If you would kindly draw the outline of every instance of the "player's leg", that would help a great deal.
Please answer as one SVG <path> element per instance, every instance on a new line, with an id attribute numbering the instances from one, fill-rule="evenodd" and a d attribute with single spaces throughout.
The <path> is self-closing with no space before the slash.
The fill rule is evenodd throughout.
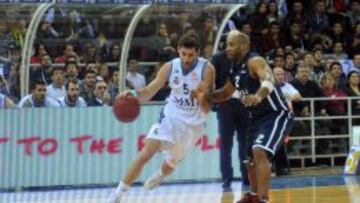
<path id="1" fill-rule="evenodd" d="M 270 181 L 271 173 L 271 165 L 268 156 L 268 152 L 260 147 L 256 147 L 253 149 L 253 153 L 255 165 L 256 183 L 256 187 L 258 195 L 260 199 L 268 200 L 269 194 Z"/>
<path id="2" fill-rule="evenodd" d="M 163 161 L 160 167 L 153 175 L 146 179 L 144 186 L 147 189 L 152 189 L 156 187 L 161 184 L 162 181 L 163 183 L 164 178 L 168 176 L 174 171 L 175 167 L 175 166 L 170 164 L 166 161 Z"/>
<path id="3" fill-rule="evenodd" d="M 177 137 L 176 142 L 171 144 L 170 147 L 164 147 L 162 151 L 165 158 L 160 168 L 151 176 L 144 182 L 144 187 L 148 189 L 152 189 L 159 185 L 163 181 L 165 177 L 171 174 L 179 163 L 189 155 L 203 133 L 204 129 L 203 124 L 196 126 L 192 126 L 185 124 L 179 121 L 176 126 L 171 133 L 176 137 Z"/>
<path id="4" fill-rule="evenodd" d="M 144 147 L 141 151 L 138 156 L 132 163 L 123 179 L 123 182 L 128 185 L 130 185 L 137 179 L 141 172 L 144 166 L 154 155 L 160 148 L 161 146 L 161 141 L 153 139 L 146 139 Z"/>
<path id="5" fill-rule="evenodd" d="M 282 143 L 283 139 L 285 133 L 287 133 L 291 122 L 292 122 L 291 117 L 287 112 L 278 112 L 270 115 L 259 124 L 259 130 L 257 133 L 257 137 L 252 148 L 256 171 L 257 192 L 260 200 L 266 202 L 269 198 L 269 194 L 271 171 L 271 166 L 270 157 L 272 157 Z"/>
<path id="6" fill-rule="evenodd" d="M 114 203 L 120 203 L 122 197 L 125 193 L 130 187 L 140 174 L 144 166 L 153 156 L 160 148 L 162 143 L 158 140 L 152 139 L 147 139 L 144 146 L 138 156 L 132 163 L 128 169 L 124 177 L 120 182 L 116 189 L 109 199 L 109 202 Z"/>

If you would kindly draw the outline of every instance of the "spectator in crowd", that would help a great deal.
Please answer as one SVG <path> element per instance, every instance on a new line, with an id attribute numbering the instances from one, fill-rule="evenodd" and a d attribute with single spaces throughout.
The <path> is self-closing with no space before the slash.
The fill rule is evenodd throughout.
<path id="1" fill-rule="evenodd" d="M 254 37 L 254 33 L 253 35 L 251 24 L 250 25 L 249 21 L 245 21 L 240 27 L 240 31 L 244 33 L 248 36 L 249 36 L 250 41 L 253 41 Z M 254 43 L 251 43 L 250 48 L 251 51 L 253 52 L 257 52 L 257 48 L 258 49 Z"/>
<path id="2" fill-rule="evenodd" d="M 146 83 L 144 75 L 139 72 L 138 62 L 137 59 L 131 58 L 129 61 L 128 69 L 126 78 L 132 85 L 135 89 L 136 90 L 140 88 L 141 88 L 145 87 Z"/>
<path id="3" fill-rule="evenodd" d="M 111 97 L 108 91 L 108 86 L 104 80 L 98 80 L 95 85 L 94 91 L 94 95 L 93 99 L 88 102 L 88 106 L 106 106 L 110 105 L 111 101 Z"/>
<path id="4" fill-rule="evenodd" d="M 324 73 L 320 71 L 322 70 L 314 70 L 314 56 L 312 52 L 305 52 L 303 59 L 303 61 L 304 65 L 308 67 L 310 71 L 310 80 L 312 80 L 316 82 L 319 82 L 321 74 L 323 74 Z"/>
<path id="5" fill-rule="evenodd" d="M 11 67 L 8 80 L 9 90 L 9 95 L 8 95 L 16 104 L 21 99 L 20 92 L 20 65 L 18 64 L 12 64 Z"/>
<path id="6" fill-rule="evenodd" d="M 349 97 L 360 97 L 360 74 L 358 71 L 354 71 L 354 70 L 348 73 L 346 89 L 346 92 Z M 360 115 L 360 99 L 353 99 L 351 102 L 352 111 L 352 115 Z M 360 125 L 360 119 L 353 119 L 353 125 Z"/>
<path id="7" fill-rule="evenodd" d="M 351 0 L 350 7 L 350 8 L 347 13 L 348 18 L 349 17 L 352 27 L 354 27 L 356 23 L 360 22 L 360 2 L 356 0 Z"/>
<path id="8" fill-rule="evenodd" d="M 289 52 L 285 54 L 285 64 L 284 68 L 285 76 L 284 80 L 285 82 L 289 82 L 293 80 L 295 76 L 296 72 L 295 54 L 293 52 Z"/>
<path id="9" fill-rule="evenodd" d="M 313 51 L 313 59 L 314 57 L 313 65 L 315 74 L 320 75 L 320 78 L 321 76 L 325 71 L 325 64 L 323 62 L 323 51 L 321 49 L 315 48 Z"/>
<path id="10" fill-rule="evenodd" d="M 252 29 L 253 37 L 251 40 L 252 40 L 252 44 L 253 42 L 256 48 L 257 46 L 256 50 L 262 50 L 260 49 L 262 42 L 262 36 L 267 34 L 269 30 L 268 31 L 269 23 L 266 16 L 267 12 L 267 6 L 265 2 L 259 2 L 256 8 L 256 11 L 250 16 L 248 21 L 250 24 Z"/>
<path id="11" fill-rule="evenodd" d="M 84 75 L 84 79 L 82 83 L 80 85 L 80 95 L 86 102 L 88 104 L 92 101 L 94 100 L 94 90 L 96 82 L 96 74 L 94 71 L 90 70 L 86 70 Z"/>
<path id="12" fill-rule="evenodd" d="M 1 21 L 0 24 L 0 59 L 3 61 L 9 61 L 9 52 L 8 54 L 10 42 L 14 40 L 11 36 L 9 32 L 9 29 L 6 21 Z"/>
<path id="13" fill-rule="evenodd" d="M 292 85 L 299 91 L 303 98 L 307 98 L 322 97 L 324 96 L 322 90 L 316 82 L 310 79 L 310 71 L 309 67 L 304 64 L 299 64 L 297 68 L 297 70 L 296 79 L 289 83 Z M 294 111 L 296 116 L 302 116 L 306 117 L 310 116 L 310 103 L 308 102 L 304 102 L 300 101 L 302 102 L 294 102 Z M 326 115 L 326 110 L 322 102 L 319 102 L 319 104 L 315 110 L 322 115 Z"/>
<path id="14" fill-rule="evenodd" d="M 55 100 L 52 99 L 47 96 L 46 95 L 46 84 L 44 81 L 40 80 L 38 81 L 33 81 L 32 85 L 31 86 L 31 94 L 28 95 L 22 98 L 18 105 L 20 109 L 21 108 L 30 108 L 49 107 L 59 107 L 59 103 Z"/>
<path id="15" fill-rule="evenodd" d="M 80 90 L 79 92 L 80 88 L 79 85 L 78 80 L 71 79 L 67 81 L 65 85 L 66 91 L 66 95 L 60 98 L 58 98 L 58 101 L 61 107 L 86 107 L 87 105 L 85 101 L 82 97 L 79 96 Z"/>
<path id="16" fill-rule="evenodd" d="M 59 33 L 55 28 L 54 28 L 50 22 L 44 21 L 42 22 L 41 22 L 39 26 L 39 30 L 37 32 L 37 38 L 40 39 L 53 39 L 61 37 L 60 31 Z"/>
<path id="17" fill-rule="evenodd" d="M 111 79 L 109 82 L 109 92 L 111 97 L 111 101 L 113 102 L 119 92 L 119 71 L 117 70 L 115 70 L 112 72 Z"/>
<path id="18" fill-rule="evenodd" d="M 360 21 L 356 23 L 352 30 L 352 32 L 350 36 L 349 40 L 347 40 L 346 51 L 351 57 L 352 58 L 356 53 L 360 53 Z"/>
<path id="19" fill-rule="evenodd" d="M 332 73 L 327 73 L 322 76 L 321 83 L 324 94 L 324 96 L 329 97 L 333 99 L 335 98 L 346 97 L 346 93 L 342 90 L 336 87 L 336 80 Z M 340 148 L 345 149 L 347 144 L 346 140 L 342 139 L 335 140 L 317 140 L 317 146 L 319 149 L 315 150 L 324 153 L 330 153 L 336 149 Z M 346 115 L 345 105 L 346 101 L 338 99 L 336 100 L 329 100 L 325 102 L 326 112 L 331 116 L 337 116 Z M 344 129 L 346 125 L 346 120 L 340 119 L 334 119 L 330 120 L 324 120 L 323 122 L 327 121 L 329 125 L 327 125 L 329 129 L 331 134 L 341 134 L 346 133 Z"/>
<path id="20" fill-rule="evenodd" d="M 72 56 L 78 58 L 78 57 L 74 50 L 74 45 L 70 43 L 66 43 L 68 44 L 65 44 L 63 51 L 63 55 L 57 57 L 56 56 L 55 63 L 65 63 L 67 58 Z"/>
<path id="21" fill-rule="evenodd" d="M 330 71 L 330 67 L 332 63 L 337 62 L 336 58 L 332 56 L 326 56 L 325 61 L 325 72 L 329 72 Z"/>
<path id="22" fill-rule="evenodd" d="M 217 32 L 215 25 L 216 25 L 215 18 L 211 14 L 205 13 L 202 18 L 202 25 L 200 28 L 199 35 L 201 42 L 200 41 L 201 49 L 202 50 L 203 50 L 207 44 L 214 44 Z"/>
<path id="23" fill-rule="evenodd" d="M 0 109 L 7 109 L 14 108 L 15 106 L 14 102 L 9 98 L 5 95 L 0 93 Z"/>
<path id="24" fill-rule="evenodd" d="M 110 45 L 109 50 L 109 54 L 106 55 L 103 60 L 105 62 L 114 62 L 118 63 L 120 61 L 121 53 L 121 47 L 119 43 L 114 43 Z"/>
<path id="25" fill-rule="evenodd" d="M 269 51 L 273 51 L 276 48 L 285 46 L 285 42 L 284 37 L 283 37 L 281 32 L 280 31 L 280 25 L 276 22 L 272 22 L 270 25 L 270 32 L 263 35 L 262 46 L 262 53 L 263 53 L 267 54 Z"/>
<path id="26" fill-rule="evenodd" d="M 292 47 L 293 49 L 297 49 L 304 50 L 308 45 L 308 41 L 305 37 L 304 33 L 301 30 L 301 25 L 300 21 L 292 21 L 290 25 L 290 32 L 286 32 L 285 41 L 285 45 L 288 46 Z"/>
<path id="27" fill-rule="evenodd" d="M 290 12 L 287 13 L 283 19 L 282 27 L 284 28 L 285 33 L 289 33 L 291 27 L 291 30 L 294 23 L 295 22 L 297 22 L 298 29 L 300 33 L 306 33 L 309 25 L 308 26 L 309 22 L 308 17 L 305 13 L 303 4 L 301 0 L 294 0 L 292 4 L 292 9 L 291 7 Z"/>
<path id="28" fill-rule="evenodd" d="M 277 2 L 274 0 L 270 0 L 267 4 L 267 19 L 269 23 L 277 22 L 278 24 L 279 20 L 279 14 Z"/>
<path id="29" fill-rule="evenodd" d="M 51 82 L 51 74 L 53 69 L 50 55 L 46 54 L 43 54 L 41 57 L 41 62 L 40 66 L 35 66 L 31 67 L 30 74 L 30 78 L 32 81 L 36 81 L 43 80 L 46 84 L 50 84 Z"/>
<path id="30" fill-rule="evenodd" d="M 315 3 L 315 5 L 314 12 L 311 12 L 309 16 L 309 32 L 311 35 L 318 34 L 322 34 L 326 32 L 329 27 L 329 21 L 328 16 L 326 12 L 326 4 L 325 0 L 316 0 Z"/>
<path id="31" fill-rule="evenodd" d="M 98 54 L 96 45 L 91 43 L 87 43 L 85 46 L 84 54 L 80 57 L 80 62 L 83 63 L 98 63 L 99 61 L 99 56 Z"/>
<path id="32" fill-rule="evenodd" d="M 55 100 L 61 97 L 65 96 L 66 92 L 64 84 L 64 76 L 63 69 L 58 67 L 59 68 L 54 68 L 52 71 L 52 83 L 47 86 L 47 90 L 46 92 L 48 97 L 49 97 Z"/>
<path id="33" fill-rule="evenodd" d="M 78 67 L 77 63 L 70 62 L 66 62 L 68 63 L 65 63 L 65 76 L 66 80 L 72 79 L 77 80 L 78 78 Z"/>
<path id="34" fill-rule="evenodd" d="M 324 96 L 322 90 L 316 82 L 310 79 L 310 70 L 308 66 L 306 66 L 302 63 L 300 63 L 297 68 L 297 72 L 296 77 L 290 84 L 295 87 L 303 98 L 315 98 Z M 310 102 L 304 101 L 294 101 L 293 104 L 295 116 L 302 117 L 307 117 L 311 116 L 310 108 Z M 310 132 L 308 123 L 303 121 L 295 121 L 294 124 L 293 136 L 300 136 L 309 135 Z M 326 115 L 326 110 L 323 102 L 315 102 L 315 106 L 314 113 L 318 115 L 322 115 L 322 116 Z M 318 130 L 326 130 L 326 126 L 318 126 L 317 133 L 321 131 Z"/>
<path id="35" fill-rule="evenodd" d="M 37 43 L 33 49 L 34 53 L 35 54 L 31 57 L 30 62 L 32 64 L 40 64 L 41 62 L 41 56 L 45 54 L 48 54 L 47 48 L 46 48 L 45 44 L 40 42 L 41 43 Z"/>
<path id="36" fill-rule="evenodd" d="M 330 69 L 329 72 L 333 77 L 334 78 L 336 87 L 338 87 L 340 89 L 344 90 L 346 85 L 346 77 L 342 70 L 342 66 L 341 63 L 337 62 L 335 62 L 330 65 Z"/>
<path id="37" fill-rule="evenodd" d="M 285 72 L 283 68 L 281 67 L 276 67 L 276 65 L 273 69 L 273 71 L 276 83 L 278 85 L 281 87 L 281 90 L 284 96 L 287 100 L 289 104 L 290 105 L 292 106 L 291 102 L 294 101 L 300 101 L 302 97 L 301 96 L 298 90 L 285 80 Z"/>
<path id="38" fill-rule="evenodd" d="M 331 40 L 333 43 L 338 42 L 340 42 L 342 44 L 347 44 L 347 40 L 349 36 L 344 32 L 343 25 L 342 26 L 341 22 L 334 22 L 331 30 L 328 35 Z"/>
<path id="39" fill-rule="evenodd" d="M 163 50 L 163 48 L 171 46 L 170 44 L 170 40 L 168 31 L 166 23 L 160 23 L 157 28 L 157 32 L 155 38 L 155 48 L 158 53 L 162 51 L 160 50 Z"/>
<path id="40" fill-rule="evenodd" d="M 324 96 L 334 98 L 341 97 L 345 97 L 347 96 L 345 92 L 338 88 L 337 88 L 336 84 L 336 80 L 332 73 L 327 73 L 322 76 L 320 83 L 321 84 L 324 95 Z M 326 101 L 326 112 L 330 115 L 336 115 L 334 116 L 341 115 L 345 115 L 345 113 L 346 113 L 344 100 L 328 100 L 330 101 Z"/>
<path id="41" fill-rule="evenodd" d="M 107 65 L 108 64 L 103 63 L 101 64 L 96 65 L 98 66 L 98 76 L 100 77 L 108 83 L 110 80 L 111 79 L 109 73 L 109 69 Z"/>
<path id="42" fill-rule="evenodd" d="M 356 72 L 360 73 L 360 52 L 355 54 L 354 55 L 352 60 L 353 66 L 348 72 L 353 71 L 358 71 Z"/>
<path id="43" fill-rule="evenodd" d="M 338 60 L 344 60 L 348 58 L 348 56 L 344 51 L 343 44 L 341 42 L 337 42 L 333 43 L 332 55 L 331 53 L 330 56 L 332 56 Z"/>

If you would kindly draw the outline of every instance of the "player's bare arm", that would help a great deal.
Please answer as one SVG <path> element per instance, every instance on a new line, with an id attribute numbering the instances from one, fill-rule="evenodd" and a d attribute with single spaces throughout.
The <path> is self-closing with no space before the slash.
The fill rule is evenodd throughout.
<path id="1" fill-rule="evenodd" d="M 206 99 L 205 94 L 211 91 L 213 91 L 214 87 L 215 75 L 215 70 L 212 64 L 208 63 L 204 70 L 204 78 L 201 82 L 196 89 L 191 92 L 191 96 L 197 99 L 200 104 L 200 106 L 203 111 L 203 112 L 208 113 L 211 109 L 211 103 L 210 101 Z"/>
<path id="2" fill-rule="evenodd" d="M 170 63 L 167 63 L 163 65 L 158 72 L 154 80 L 151 81 L 146 87 L 136 90 L 136 92 L 133 91 L 135 90 L 127 90 L 121 93 L 119 97 L 123 97 L 129 94 L 134 94 L 138 97 L 140 101 L 147 101 L 149 100 L 163 87 L 167 80 L 170 70 Z"/>
<path id="3" fill-rule="evenodd" d="M 259 104 L 263 99 L 267 97 L 272 90 L 273 90 L 275 81 L 271 70 L 269 66 L 266 62 L 262 57 L 255 57 L 251 59 L 250 59 L 248 63 L 249 71 L 251 77 L 259 79 L 261 85 L 260 87 L 255 94 L 251 95 L 247 95 L 242 101 L 246 106 L 253 106 Z"/>
<path id="4" fill-rule="evenodd" d="M 206 99 L 212 102 L 218 103 L 226 101 L 231 97 L 235 90 L 235 88 L 233 84 L 232 84 L 230 80 L 227 80 L 227 81 L 224 86 L 220 89 L 218 89 L 214 91 L 209 92 L 205 94 Z"/>

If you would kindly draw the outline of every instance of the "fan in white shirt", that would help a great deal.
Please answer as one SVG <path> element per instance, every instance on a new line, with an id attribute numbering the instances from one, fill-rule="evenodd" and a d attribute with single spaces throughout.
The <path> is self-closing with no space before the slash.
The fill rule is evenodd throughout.
<path id="1" fill-rule="evenodd" d="M 54 68 L 52 72 L 52 77 L 51 75 L 52 82 L 51 84 L 47 86 L 47 96 L 55 100 L 61 97 L 65 96 L 66 92 L 64 84 L 64 73 L 62 68 Z"/>
<path id="2" fill-rule="evenodd" d="M 87 105 L 83 98 L 79 96 L 80 92 L 80 89 L 78 81 L 75 79 L 69 79 L 66 84 L 65 86 L 66 90 L 66 96 L 64 96 L 58 99 L 58 103 L 59 102 L 61 107 L 86 107 Z"/>
<path id="3" fill-rule="evenodd" d="M 129 65 L 127 74 L 126 79 L 131 83 L 135 90 L 145 87 L 146 83 L 146 81 L 144 75 L 140 74 L 138 70 L 138 61 L 135 59 L 130 59 L 129 61 Z"/>
<path id="4" fill-rule="evenodd" d="M 274 67 L 273 70 L 274 75 L 276 82 L 280 87 L 283 94 L 289 104 L 290 105 L 291 105 L 291 101 L 297 101 L 301 100 L 302 97 L 301 96 L 297 89 L 296 89 L 290 84 L 284 81 L 285 79 L 285 73 L 282 67 Z"/>

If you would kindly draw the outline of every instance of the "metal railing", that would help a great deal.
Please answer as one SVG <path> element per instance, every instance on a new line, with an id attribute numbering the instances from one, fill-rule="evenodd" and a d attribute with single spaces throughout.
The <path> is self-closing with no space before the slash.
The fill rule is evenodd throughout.
<path id="1" fill-rule="evenodd" d="M 349 148 L 353 142 L 352 138 L 353 134 L 353 119 L 360 119 L 360 115 L 353 115 L 352 110 L 352 104 L 353 100 L 360 100 L 360 97 L 324 97 L 322 98 L 305 98 L 301 100 L 310 103 L 310 116 L 306 117 L 296 117 L 294 121 L 306 121 L 310 122 L 310 135 L 306 136 L 298 136 L 289 138 L 290 141 L 299 141 L 308 140 L 310 141 L 311 153 L 306 155 L 302 154 L 298 155 L 290 155 L 289 158 L 293 160 L 296 159 L 301 160 L 301 167 L 303 168 L 305 164 L 305 159 L 311 159 L 312 163 L 315 163 L 317 159 L 322 158 L 331 158 L 331 166 L 334 166 L 334 158 L 347 157 L 347 152 L 341 153 L 319 154 L 316 153 L 316 141 L 321 140 L 328 140 L 339 139 L 344 138 L 349 140 Z M 324 115 L 320 116 L 316 115 L 315 102 L 324 102 L 332 100 L 343 100 L 347 110 L 346 113 L 347 114 L 334 116 L 330 115 Z M 341 119 L 346 120 L 345 124 L 347 129 L 346 134 L 325 134 L 320 135 L 316 134 L 316 122 L 323 120 L 336 120 Z"/>

